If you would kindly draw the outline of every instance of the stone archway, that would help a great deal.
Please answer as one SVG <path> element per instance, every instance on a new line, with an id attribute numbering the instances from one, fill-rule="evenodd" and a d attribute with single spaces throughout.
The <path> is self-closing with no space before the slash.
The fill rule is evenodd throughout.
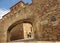
<path id="1" fill-rule="evenodd" d="M 24 33 L 24 37 L 25 41 L 27 39 L 34 39 L 34 33 L 32 24 L 28 23 L 23 23 L 23 27 Z"/>
<path id="2" fill-rule="evenodd" d="M 33 27 L 33 25 L 32 22 L 29 21 L 22 21 L 22 22 L 19 21 L 19 22 L 17 22 L 10 26 L 8 29 L 8 31 L 7 31 L 7 40 L 9 42 L 10 41 L 20 40 L 20 39 L 28 39 L 29 36 L 27 34 L 26 32 L 28 32 L 30 34 L 31 33 L 31 37 L 32 39 L 34 38 L 34 32 L 32 31 L 33 29 L 32 27 Z M 24 28 L 24 25 L 26 27 L 25 25 L 27 25 L 27 24 L 30 25 L 30 27 L 29 26 L 27 26 L 29 29 Z M 30 28 L 32 28 L 31 30 Z M 28 31 L 26 31 L 26 30 L 28 30 Z M 25 29 L 26 29 L 26 30 Z M 26 32 L 25 31 L 26 31 Z M 28 37 L 27 37 L 28 36 Z"/>

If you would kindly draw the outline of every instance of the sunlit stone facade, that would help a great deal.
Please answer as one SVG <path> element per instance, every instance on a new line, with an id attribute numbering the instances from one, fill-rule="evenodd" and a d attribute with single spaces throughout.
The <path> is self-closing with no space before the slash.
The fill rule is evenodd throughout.
<path id="1" fill-rule="evenodd" d="M 8 42 L 20 40 L 19 41 L 23 40 L 21 41 L 33 41 L 31 40 L 35 41 L 33 40 L 44 41 L 60 41 L 60 0 L 32 0 L 32 3 L 31 4 L 27 4 L 21 1 L 16 4 L 9 9 L 11 9 L 10 12 L 9 12 L 5 15 L 3 17 L 0 21 L 0 42 L 7 42 L 8 40 Z M 26 39 L 23 39 L 27 37 L 24 37 L 26 33 L 24 33 L 25 29 L 23 27 L 23 23 L 30 23 L 32 25 L 33 33 L 32 31 L 33 35 L 32 34 L 33 38 L 29 40 L 28 39 L 24 40 Z M 11 36 L 13 38 L 11 41 Z"/>

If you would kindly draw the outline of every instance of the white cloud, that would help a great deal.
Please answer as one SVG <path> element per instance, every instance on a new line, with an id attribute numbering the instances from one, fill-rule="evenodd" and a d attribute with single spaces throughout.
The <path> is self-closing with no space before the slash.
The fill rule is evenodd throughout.
<path id="1" fill-rule="evenodd" d="M 7 14 L 9 11 L 10 10 L 2 9 L 0 7 L 0 19 L 1 19 L 3 15 Z"/>

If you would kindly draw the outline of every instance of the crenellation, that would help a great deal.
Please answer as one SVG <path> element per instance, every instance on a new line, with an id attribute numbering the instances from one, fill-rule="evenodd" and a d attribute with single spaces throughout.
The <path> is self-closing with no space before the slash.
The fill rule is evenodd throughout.
<path id="1" fill-rule="evenodd" d="M 20 8 L 22 5 L 23 7 L 25 3 L 21 1 L 19 2 L 10 8 L 12 12 L 13 9 L 13 13 L 16 9 L 17 12 L 18 9 L 16 8 Z"/>

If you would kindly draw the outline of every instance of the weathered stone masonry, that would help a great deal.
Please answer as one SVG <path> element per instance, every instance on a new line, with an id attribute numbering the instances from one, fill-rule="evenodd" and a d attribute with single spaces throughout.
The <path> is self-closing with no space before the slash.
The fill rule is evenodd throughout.
<path id="1" fill-rule="evenodd" d="M 10 37 L 6 34 L 8 33 L 8 29 L 12 26 L 14 26 L 20 23 L 27 22 L 28 22 L 32 23 L 34 31 L 34 36 L 35 38 L 34 39 L 42 41 L 60 41 L 60 0 L 31 0 L 33 1 L 32 4 L 28 5 L 30 4 L 25 4 L 25 3 L 21 1 L 17 3 L 17 4 L 11 7 L 11 11 L 5 15 L 3 17 L 0 21 L 0 42 L 6 42 L 7 41 L 7 37 Z"/>

